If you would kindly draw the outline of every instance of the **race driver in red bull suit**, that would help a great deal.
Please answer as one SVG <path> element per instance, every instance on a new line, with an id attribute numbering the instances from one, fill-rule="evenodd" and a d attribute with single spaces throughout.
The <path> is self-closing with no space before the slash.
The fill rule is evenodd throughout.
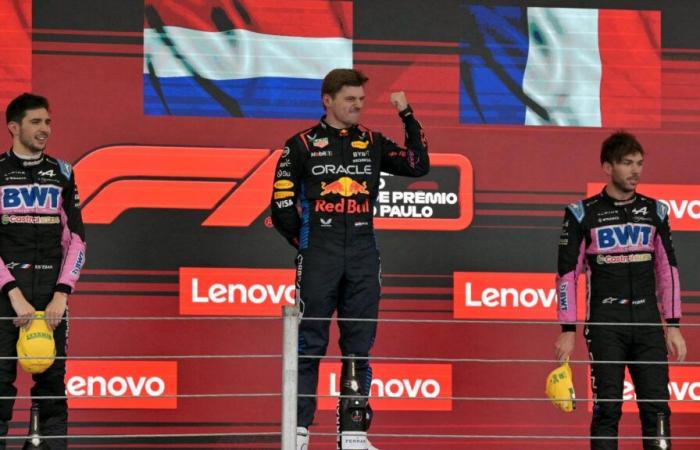
<path id="1" fill-rule="evenodd" d="M 271 205 L 272 221 L 275 227 L 297 251 L 297 296 L 304 318 L 330 318 L 337 309 L 339 318 L 377 319 L 380 293 L 380 257 L 373 226 L 373 205 L 378 194 L 381 172 L 417 178 L 428 173 L 430 166 L 425 136 L 403 92 L 391 93 L 391 102 L 397 110 L 405 128 L 405 149 L 379 133 L 358 125 L 365 100 L 364 84 L 369 80 L 361 71 L 352 69 L 334 69 L 323 79 L 321 96 L 326 115 L 315 125 L 294 135 L 287 141 L 276 168 Z M 325 356 L 329 335 L 330 321 L 302 320 L 299 328 L 298 443 L 301 449 L 308 440 L 308 428 L 313 422 L 317 399 L 302 395 L 315 395 L 318 381 L 319 360 L 303 356 Z M 368 357 L 376 335 L 376 322 L 341 321 L 339 343 L 342 354 Z M 368 361 L 360 359 L 357 363 L 362 395 L 368 395 L 372 376 Z"/>

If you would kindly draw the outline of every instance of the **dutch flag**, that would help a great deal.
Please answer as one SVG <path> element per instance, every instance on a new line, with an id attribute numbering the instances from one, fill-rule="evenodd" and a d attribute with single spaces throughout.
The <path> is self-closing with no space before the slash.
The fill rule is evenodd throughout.
<path id="1" fill-rule="evenodd" d="M 661 98 L 660 11 L 640 11 L 529 7 L 493 7 L 464 4 L 464 36 L 460 44 L 460 122 L 469 123 L 604 127 L 660 127 Z"/>
<path id="2" fill-rule="evenodd" d="M 190 0 L 182 1 L 148 0 L 146 4 L 144 31 L 144 107 L 146 115 L 225 116 L 260 118 L 318 118 L 322 113 L 320 98 L 321 81 L 327 72 L 336 67 L 352 68 L 352 5 L 347 2 L 324 2 L 305 0 L 292 2 L 260 1 L 251 2 L 214 0 L 205 2 Z"/>

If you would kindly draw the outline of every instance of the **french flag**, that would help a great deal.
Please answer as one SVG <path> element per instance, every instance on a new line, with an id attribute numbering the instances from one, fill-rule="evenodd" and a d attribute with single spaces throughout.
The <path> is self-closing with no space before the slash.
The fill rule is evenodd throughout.
<path id="1" fill-rule="evenodd" d="M 144 111 L 149 115 L 269 118 L 318 118 L 322 113 L 320 90 L 323 77 L 333 68 L 352 68 L 352 5 L 348 2 L 301 0 L 286 2 L 271 0 L 187 0 L 183 1 L 147 0 L 145 10 L 144 39 Z"/>
<path id="2" fill-rule="evenodd" d="M 661 19 L 659 11 L 644 11 L 530 7 L 494 7 L 464 4 L 464 31 L 460 46 L 460 122 L 472 124 L 494 124 L 599 127 L 660 127 L 661 91 Z"/>

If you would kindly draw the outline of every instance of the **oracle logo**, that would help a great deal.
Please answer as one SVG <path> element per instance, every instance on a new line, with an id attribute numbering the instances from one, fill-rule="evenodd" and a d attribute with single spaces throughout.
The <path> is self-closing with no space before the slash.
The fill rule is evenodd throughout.
<path id="1" fill-rule="evenodd" d="M 180 268 L 179 274 L 180 282 L 180 313 L 186 315 L 266 316 L 280 316 L 282 305 L 295 303 L 295 271 L 291 269 L 215 268 Z"/>
<path id="2" fill-rule="evenodd" d="M 372 378 L 370 390 L 371 404 L 373 410 L 452 411 L 452 403 L 449 399 L 452 395 L 452 366 L 448 364 L 372 364 Z M 323 395 L 340 396 L 340 380 L 342 368 L 341 363 L 321 363 L 319 371 L 318 400 L 319 409 L 326 410 L 335 410 L 337 402 L 335 398 L 323 397 Z"/>
<path id="3" fill-rule="evenodd" d="M 67 361 L 66 388 L 69 406 L 73 409 L 175 409 L 177 405 L 177 368 L 177 362 L 151 361 Z"/>
<path id="4" fill-rule="evenodd" d="M 520 320 L 555 320 L 557 313 L 557 293 L 554 274 L 540 273 L 463 272 L 455 272 L 453 276 L 453 317 L 465 319 Z M 581 299 L 585 299 L 585 283 L 582 276 L 578 283 L 577 296 Z M 585 302 L 581 301 L 579 305 L 577 314 L 580 320 L 585 319 Z"/>
<path id="5" fill-rule="evenodd" d="M 670 381 L 668 385 L 669 396 L 671 400 L 681 400 L 683 401 L 670 403 L 673 413 L 700 413 L 700 367 L 688 366 L 669 366 L 669 375 Z M 626 369 L 623 391 L 623 399 L 626 400 L 623 404 L 623 412 L 638 412 L 637 404 L 633 401 L 636 397 L 635 388 L 628 371 Z M 590 378 L 588 384 L 589 393 L 591 391 Z M 592 405 L 589 403 L 589 410 L 592 410 Z"/>
<path id="6" fill-rule="evenodd" d="M 668 216 L 672 229 L 682 231 L 700 231 L 700 185 L 653 184 L 641 184 L 637 187 L 637 191 L 644 195 L 647 195 L 662 202 L 668 208 Z M 587 191 L 589 196 L 595 195 L 601 191 L 605 185 L 601 183 L 587 183 Z"/>

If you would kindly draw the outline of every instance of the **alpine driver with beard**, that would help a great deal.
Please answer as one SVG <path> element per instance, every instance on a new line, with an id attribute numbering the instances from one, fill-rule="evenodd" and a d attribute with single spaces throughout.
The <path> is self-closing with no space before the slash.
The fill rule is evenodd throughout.
<path id="1" fill-rule="evenodd" d="M 679 276 L 669 225 L 668 208 L 665 204 L 636 192 L 644 164 L 644 150 L 635 137 L 627 132 L 616 132 L 603 142 L 600 159 L 609 181 L 601 193 L 568 206 L 565 212 L 563 230 L 559 244 L 557 291 L 559 295 L 559 317 L 563 330 L 555 344 L 556 358 L 566 360 L 574 350 L 577 309 L 584 307 L 576 296 L 579 273 L 586 272 L 588 280 L 587 322 L 584 333 L 591 360 L 591 383 L 595 401 L 591 429 L 591 449 L 617 449 L 618 426 L 622 412 L 622 401 L 610 401 L 622 398 L 626 364 L 606 361 L 635 361 L 627 366 L 635 386 L 638 402 L 643 437 L 658 437 L 660 423 L 670 433 L 667 351 L 682 361 L 686 354 L 686 344 L 680 331 L 681 306 Z M 644 439 L 644 450 L 664 448 L 656 439 Z M 666 326 L 662 328 L 662 316 Z M 644 326 L 631 324 L 655 324 Z"/>

